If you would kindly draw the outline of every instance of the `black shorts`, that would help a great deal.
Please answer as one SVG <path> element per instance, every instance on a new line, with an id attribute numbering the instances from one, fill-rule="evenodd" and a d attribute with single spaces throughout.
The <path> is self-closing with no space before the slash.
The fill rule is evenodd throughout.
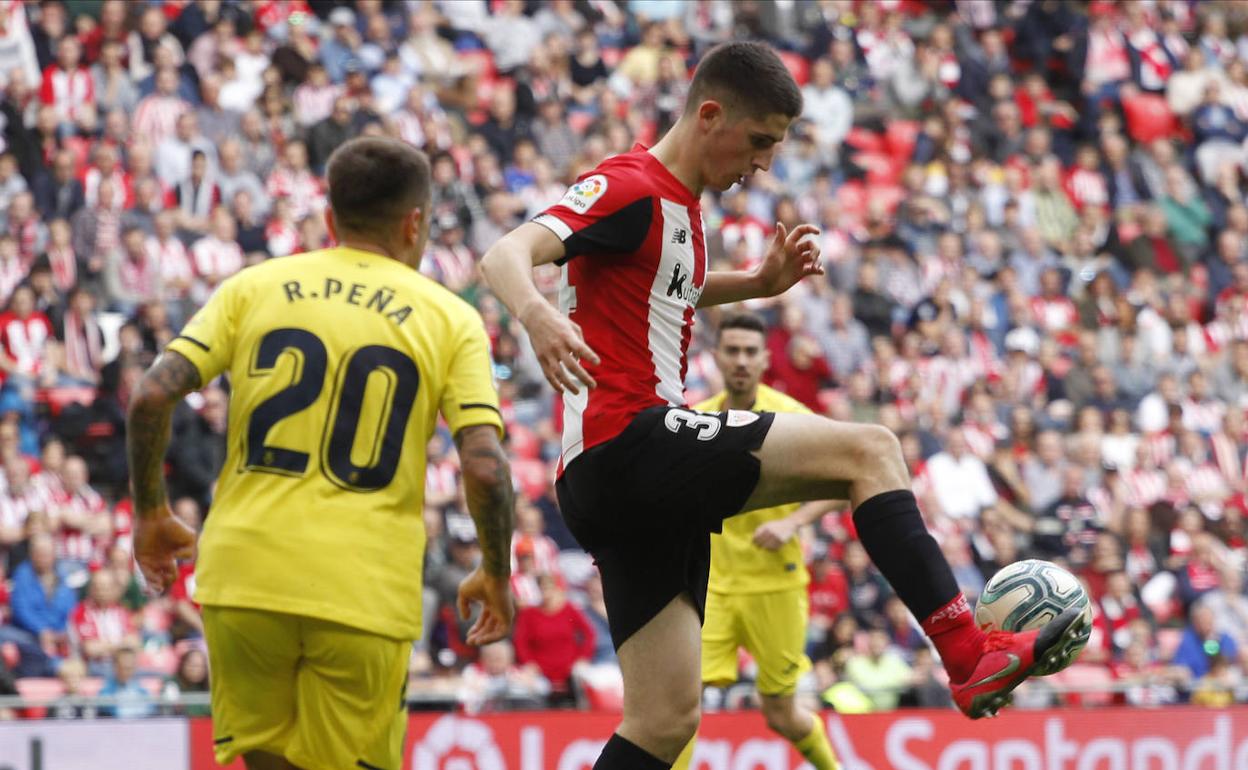
<path id="1" fill-rule="evenodd" d="M 751 453 L 761 446 L 773 422 L 774 414 L 745 412 L 701 413 L 682 408 L 663 406 L 643 410 L 616 438 L 585 451 L 566 467 L 555 487 L 563 517 L 576 540 L 593 556 L 601 574 L 610 630 L 616 649 L 682 592 L 688 592 L 698 612 L 703 617 L 710 563 L 710 533 L 722 531 L 722 519 L 739 513 L 758 483 L 761 462 Z"/>

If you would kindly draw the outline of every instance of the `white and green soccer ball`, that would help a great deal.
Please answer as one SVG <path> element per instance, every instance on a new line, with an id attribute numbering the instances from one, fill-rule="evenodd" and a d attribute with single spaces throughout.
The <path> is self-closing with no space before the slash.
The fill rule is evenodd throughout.
<path id="1" fill-rule="evenodd" d="M 1036 673 L 1043 676 L 1057 673 L 1074 662 L 1087 644 L 1091 631 L 1091 606 L 1089 598 L 1081 583 L 1072 573 L 1048 561 L 1032 559 L 1016 562 L 1001 569 L 987 582 L 976 603 L 975 620 L 984 630 L 1024 631 L 1042 628 L 1069 607 L 1080 607 L 1084 610 L 1083 630 L 1063 651 L 1061 657 L 1051 665 L 1041 664 Z"/>

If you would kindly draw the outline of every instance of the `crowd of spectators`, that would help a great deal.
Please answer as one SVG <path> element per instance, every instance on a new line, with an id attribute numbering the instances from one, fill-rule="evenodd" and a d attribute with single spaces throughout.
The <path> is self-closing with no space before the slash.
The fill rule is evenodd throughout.
<path id="1" fill-rule="evenodd" d="M 606 157 L 655 140 L 678 117 L 697 57 L 713 44 L 739 36 L 771 41 L 802 86 L 806 107 L 768 171 L 702 201 L 713 268 L 750 268 L 760 258 L 776 224 L 817 223 L 828 273 L 774 299 L 745 303 L 769 322 L 770 383 L 834 419 L 883 423 L 899 435 L 923 510 L 969 597 L 1002 565 L 1030 555 L 1066 564 L 1087 583 L 1096 627 L 1083 661 L 1056 680 L 1115 692 L 1056 696 L 1037 686 L 1019 700 L 1215 704 L 1248 699 L 1248 599 L 1245 595 L 1248 422 L 1248 6 L 1234 2 L 1011 0 L 815 0 L 438 0 L 175 0 L 165 3 L 0 0 L 0 577 L 0 686 L 60 678 L 59 693 L 118 692 L 120 715 L 150 714 L 160 693 L 203 690 L 206 674 L 190 564 L 169 597 L 145 597 L 131 569 L 123 413 L 138 376 L 215 286 L 248 264 L 326 246 L 324 164 L 335 148 L 354 135 L 389 135 L 423 148 L 433 160 L 433 233 L 421 271 L 477 305 L 492 339 L 518 495 L 513 585 L 520 608 L 513 640 L 474 651 L 453 608 L 456 585 L 480 557 L 448 435 L 429 442 L 424 636 L 413 649 L 411 694 L 477 709 L 571 704 L 608 707 L 619 686 L 597 574 L 562 524 L 552 492 L 560 413 L 520 328 L 483 286 L 474 263 L 498 236 L 559 199 L 568 183 Z M 856 540 L 844 511 L 801 533 L 812 574 L 810 652 L 817 665 L 802 691 L 846 711 L 948 703 L 937 661 Z M 166 468 L 177 515 L 199 525 L 225 454 L 226 390 L 215 382 L 180 408 Z M 691 404 L 720 385 L 709 351 L 718 312 L 712 308 L 696 324 L 687 377 Z M 538 270 L 539 287 L 554 298 L 559 269 Z M 103 713 L 67 703 L 54 716 Z"/>

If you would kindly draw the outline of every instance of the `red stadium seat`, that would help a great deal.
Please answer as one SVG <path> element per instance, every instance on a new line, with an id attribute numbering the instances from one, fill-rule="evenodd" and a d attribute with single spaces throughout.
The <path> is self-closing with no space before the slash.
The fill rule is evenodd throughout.
<path id="1" fill-rule="evenodd" d="M 886 131 L 885 140 L 890 154 L 899 161 L 909 161 L 913 154 L 914 149 L 921 127 L 918 121 L 910 121 L 898 120 L 889 122 Z"/>
<path id="2" fill-rule="evenodd" d="M 877 133 L 861 127 L 853 127 L 846 136 L 845 143 L 856 149 L 868 152 L 887 152 L 887 146 L 883 137 Z"/>
<path id="3" fill-rule="evenodd" d="M 548 483 L 548 470 L 546 464 L 540 460 L 532 459 L 517 458 L 512 461 L 511 468 L 513 477 L 524 494 L 531 499 L 537 499 L 544 493 Z"/>
<path id="4" fill-rule="evenodd" d="M 1053 677 L 1057 684 L 1080 690 L 1065 694 L 1062 700 L 1069 706 L 1106 706 L 1112 703 L 1114 696 L 1112 689 L 1114 679 L 1112 674 L 1105 666 L 1096 664 L 1074 664 Z"/>
<path id="5" fill-rule="evenodd" d="M 470 72 L 474 73 L 484 80 L 493 80 L 496 76 L 496 71 L 493 53 L 488 49 L 477 49 L 473 50 L 459 51 L 458 56 Z"/>
<path id="6" fill-rule="evenodd" d="M 885 152 L 861 152 L 854 155 L 852 159 L 854 163 L 863 168 L 867 174 L 868 185 L 891 185 L 896 183 L 900 178 L 903 167 L 902 163 L 897 162 L 892 155 Z"/>
<path id="7" fill-rule="evenodd" d="M 1161 138 L 1174 137 L 1181 129 L 1179 121 L 1171 111 L 1164 97 L 1158 94 L 1141 93 L 1136 95 L 1124 96 L 1121 101 L 1129 134 L 1134 141 L 1146 143 Z"/>
<path id="8" fill-rule="evenodd" d="M 527 459 L 538 459 L 540 455 L 541 444 L 539 438 L 535 432 L 526 426 L 516 423 L 508 426 L 508 447 L 516 457 Z"/>
<path id="9" fill-rule="evenodd" d="M 799 86 L 805 86 L 809 80 L 810 68 L 810 63 L 805 57 L 793 52 L 785 51 L 780 51 L 777 53 Z"/>
<path id="10" fill-rule="evenodd" d="M 64 686 L 60 679 L 54 678 L 43 678 L 30 677 L 16 679 L 16 688 L 20 696 L 26 700 L 41 704 L 50 703 L 63 695 L 65 691 Z"/>

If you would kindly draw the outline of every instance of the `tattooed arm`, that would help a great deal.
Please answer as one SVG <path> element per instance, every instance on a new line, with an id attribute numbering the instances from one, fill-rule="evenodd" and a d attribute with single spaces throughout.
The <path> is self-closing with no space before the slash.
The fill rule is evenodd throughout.
<path id="1" fill-rule="evenodd" d="M 471 603 L 480 601 L 483 605 L 482 613 L 467 635 L 467 641 L 472 644 L 485 644 L 503 638 L 509 632 L 514 612 L 509 584 L 514 505 L 514 491 L 507 457 L 499 442 L 497 430 L 493 425 L 473 425 L 460 431 L 454 436 L 460 457 L 468 506 L 475 522 L 482 553 L 482 563 L 460 585 L 458 604 L 461 616 L 467 619 Z"/>
<path id="2" fill-rule="evenodd" d="M 177 576 L 176 559 L 190 555 L 195 542 L 195 531 L 173 516 L 169 508 L 163 474 L 163 463 L 170 436 L 171 417 L 176 406 L 187 393 L 201 386 L 198 369 L 187 359 L 175 351 L 166 351 L 140 381 L 132 395 L 127 420 L 126 440 L 135 512 L 134 554 L 150 589 L 159 592 L 170 586 Z"/>

